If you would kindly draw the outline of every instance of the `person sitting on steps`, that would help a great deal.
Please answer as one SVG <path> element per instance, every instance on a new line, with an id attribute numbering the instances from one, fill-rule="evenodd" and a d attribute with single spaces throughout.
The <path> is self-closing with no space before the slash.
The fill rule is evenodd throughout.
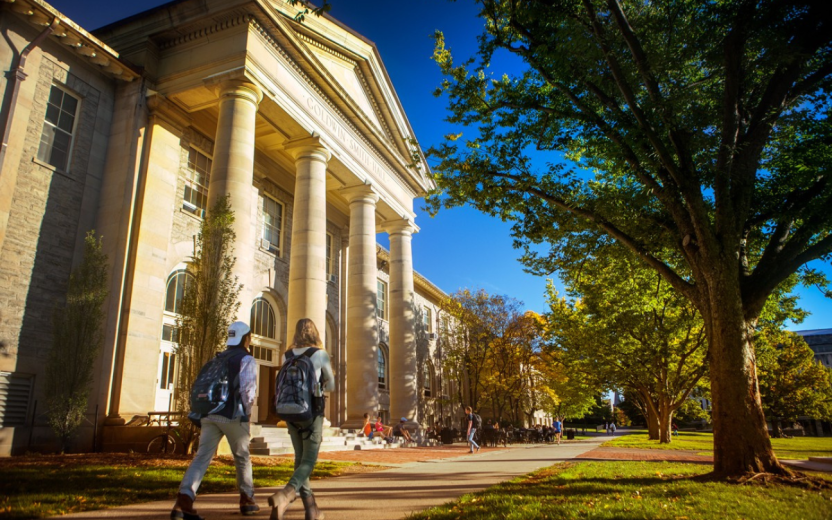
<path id="1" fill-rule="evenodd" d="M 408 442 L 412 442 L 412 438 L 409 432 L 404 428 L 404 424 L 407 422 L 407 418 L 402 417 L 399 424 L 394 427 L 392 432 L 394 437 L 402 437 Z"/>

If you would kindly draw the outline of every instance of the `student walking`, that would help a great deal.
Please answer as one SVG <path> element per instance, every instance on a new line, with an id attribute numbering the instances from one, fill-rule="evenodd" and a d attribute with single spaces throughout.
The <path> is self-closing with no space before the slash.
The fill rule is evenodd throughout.
<path id="1" fill-rule="evenodd" d="M 556 417 L 553 423 L 553 427 L 557 443 L 559 445 L 561 444 L 562 434 L 563 423 L 561 422 L 561 418 Z"/>
<path id="2" fill-rule="evenodd" d="M 205 416 L 198 416 L 201 427 L 199 447 L 181 482 L 176 501 L 170 515 L 171 520 L 204 520 L 193 507 L 197 491 L 223 436 L 227 437 L 234 458 L 240 499 L 240 510 L 242 515 L 253 515 L 261 510 L 254 500 L 254 489 L 249 448 L 250 440 L 250 425 L 249 418 L 256 393 L 256 364 L 248 349 L 252 333 L 246 323 L 237 320 L 228 328 L 227 350 L 217 355 L 227 363 L 228 380 L 232 381 L 228 399 L 221 409 Z"/>
<path id="3" fill-rule="evenodd" d="M 473 453 L 476 448 L 477 453 L 480 449 L 480 446 L 474 441 L 474 437 L 477 429 L 476 424 L 475 414 L 473 412 L 472 408 L 469 406 L 464 409 L 467 415 L 468 424 L 467 429 L 467 439 L 470 446 L 470 453 Z"/>
<path id="4" fill-rule="evenodd" d="M 294 472 L 286 486 L 267 500 L 272 509 L 270 520 L 283 520 L 285 512 L 293 501 L 300 496 L 304 506 L 306 520 L 324 520 L 324 513 L 319 510 L 309 483 L 309 478 L 316 464 L 322 439 L 323 421 L 323 404 L 312 419 L 299 422 L 287 421 L 288 430 L 294 449 Z M 313 364 L 320 394 L 334 390 L 334 376 L 329 356 L 326 351 L 321 348 L 322 342 L 317 328 L 312 320 L 305 318 L 298 321 L 292 343 L 284 356 L 284 365 L 297 356 L 307 356 Z"/>

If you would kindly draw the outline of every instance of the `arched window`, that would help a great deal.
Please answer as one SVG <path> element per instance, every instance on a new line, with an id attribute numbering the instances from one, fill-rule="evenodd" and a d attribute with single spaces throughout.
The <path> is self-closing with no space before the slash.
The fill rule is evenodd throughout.
<path id="1" fill-rule="evenodd" d="M 423 365 L 424 369 L 423 380 L 423 388 L 425 397 L 432 397 L 433 376 L 433 372 L 429 362 L 428 362 Z"/>
<path id="2" fill-rule="evenodd" d="M 165 306 L 165 311 L 177 314 L 181 313 L 181 307 L 184 294 L 187 289 L 193 282 L 193 276 L 183 269 L 171 274 L 168 279 L 167 284 Z"/>
<path id="3" fill-rule="evenodd" d="M 380 389 L 386 388 L 387 377 L 386 376 L 387 359 L 386 354 L 386 349 L 383 345 L 379 345 L 377 350 L 378 356 L 378 364 L 377 368 L 378 372 L 378 385 Z"/>
<path id="4" fill-rule="evenodd" d="M 274 310 L 268 301 L 261 297 L 255 300 L 251 308 L 251 312 L 250 323 L 253 334 L 272 339 L 276 339 L 276 322 Z"/>

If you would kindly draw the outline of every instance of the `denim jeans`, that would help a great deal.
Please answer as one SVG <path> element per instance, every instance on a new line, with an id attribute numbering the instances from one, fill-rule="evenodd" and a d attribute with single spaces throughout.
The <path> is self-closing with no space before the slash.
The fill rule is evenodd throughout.
<path id="1" fill-rule="evenodd" d="M 471 447 L 471 451 L 472 451 L 476 448 L 480 448 L 474 440 L 476 430 L 477 429 L 472 427 L 468 436 L 468 442 L 470 443 Z"/>
<path id="2" fill-rule="evenodd" d="M 322 434 L 323 416 L 319 416 L 309 421 L 294 424 L 301 429 L 311 428 L 309 432 L 299 433 L 297 428 L 291 423 L 287 423 L 288 430 L 293 446 L 295 455 L 294 464 L 295 469 L 287 485 L 292 486 L 300 497 L 308 497 L 314 495 L 309 485 L 309 478 L 317 461 L 319 451 L 322 440 Z"/>
<path id="3" fill-rule="evenodd" d="M 250 422 L 242 422 L 239 418 L 229 422 L 214 422 L 209 419 L 203 419 L 198 450 L 186 472 L 180 485 L 179 493 L 185 494 L 195 499 L 197 491 L 223 436 L 227 437 L 233 456 L 236 469 L 237 485 L 240 492 L 253 498 L 254 490 L 251 460 L 249 451 L 250 437 Z"/>

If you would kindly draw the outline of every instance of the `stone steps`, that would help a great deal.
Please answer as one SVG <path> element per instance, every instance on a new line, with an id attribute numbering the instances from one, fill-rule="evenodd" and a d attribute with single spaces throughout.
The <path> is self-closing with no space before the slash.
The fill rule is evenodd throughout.
<path id="1" fill-rule="evenodd" d="M 251 455 L 266 456 L 288 454 L 293 453 L 293 448 L 287 428 L 268 425 L 252 425 L 250 451 Z M 337 428 L 328 428 L 324 429 L 320 451 L 323 452 L 376 449 L 395 448 L 400 447 L 400 443 L 387 444 L 380 438 L 368 439 L 361 435 L 357 435 L 353 430 L 343 431 Z"/>

